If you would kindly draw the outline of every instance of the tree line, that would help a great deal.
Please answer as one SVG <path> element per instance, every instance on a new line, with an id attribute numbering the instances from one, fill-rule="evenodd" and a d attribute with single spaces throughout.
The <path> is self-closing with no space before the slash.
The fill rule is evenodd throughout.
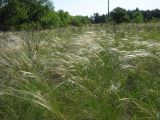
<path id="1" fill-rule="evenodd" d="M 65 27 L 70 25 L 77 26 L 81 26 L 82 24 L 86 24 L 88 23 L 90 19 L 86 16 L 71 16 L 69 13 L 62 10 L 56 11 L 54 10 L 54 6 L 52 2 L 49 0 L 1 0 L 0 3 L 0 30 L 22 29 L 39 28 L 46 28 Z"/>
<path id="2" fill-rule="evenodd" d="M 62 10 L 56 11 L 54 10 L 54 6 L 53 2 L 50 1 L 52 0 L 0 0 L 0 30 L 15 30 L 37 28 L 42 29 L 46 29 L 59 27 L 76 26 L 80 26 L 91 23 L 94 24 L 102 23 L 113 22 L 118 24 L 124 22 L 143 22 L 156 21 L 160 19 L 160 10 L 157 9 L 153 10 L 140 10 L 137 8 L 134 10 L 126 10 L 122 8 L 118 7 L 114 9 L 114 10 L 110 12 L 110 17 L 108 22 L 107 19 L 107 14 L 99 15 L 99 13 L 95 13 L 94 15 L 90 17 L 86 16 L 71 16 L 69 13 Z"/>
<path id="3" fill-rule="evenodd" d="M 110 12 L 110 14 L 109 21 L 108 21 L 107 17 L 108 19 L 107 13 L 106 15 L 104 14 L 100 15 L 99 13 L 93 13 L 95 14 L 91 17 L 92 23 L 97 23 L 95 24 L 101 23 L 112 22 L 119 24 L 119 23 L 128 22 L 128 23 L 131 22 L 143 22 L 158 21 L 160 20 L 160 11 L 159 9 L 149 10 L 140 10 L 137 8 L 134 10 L 126 10 L 122 8 L 118 7 L 114 9 Z"/>

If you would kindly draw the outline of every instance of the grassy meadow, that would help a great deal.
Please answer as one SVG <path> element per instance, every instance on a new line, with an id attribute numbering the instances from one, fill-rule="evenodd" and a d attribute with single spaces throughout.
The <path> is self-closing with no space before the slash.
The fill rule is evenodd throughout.
<path id="1" fill-rule="evenodd" d="M 105 25 L 93 25 L 77 28 L 63 28 L 50 30 L 32 31 L 2 32 L 0 34 L 0 120 L 160 120 L 160 23 L 143 23 L 138 24 Z"/>

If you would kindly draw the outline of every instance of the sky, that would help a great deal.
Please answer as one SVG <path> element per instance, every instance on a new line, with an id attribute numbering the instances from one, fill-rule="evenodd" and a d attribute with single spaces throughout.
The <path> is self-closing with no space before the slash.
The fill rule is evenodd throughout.
<path id="1" fill-rule="evenodd" d="M 77 15 L 90 16 L 97 12 L 101 14 L 106 14 L 107 12 L 108 7 L 107 6 L 108 0 L 52 0 L 54 4 L 55 8 L 55 10 L 63 9 L 63 10 L 68 12 L 72 15 Z M 142 10 L 145 10 L 150 9 L 150 10 L 158 8 L 160 9 L 160 0 L 110 0 L 110 11 L 117 7 L 121 7 L 127 9 L 128 11 L 128 9 L 132 10 L 136 8 L 137 7 Z"/>

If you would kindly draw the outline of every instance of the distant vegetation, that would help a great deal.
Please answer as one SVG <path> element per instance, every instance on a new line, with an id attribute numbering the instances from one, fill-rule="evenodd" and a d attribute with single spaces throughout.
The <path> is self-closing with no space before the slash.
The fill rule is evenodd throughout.
<path id="1" fill-rule="evenodd" d="M 117 24 L 125 22 L 137 22 L 135 23 L 144 22 L 151 22 L 149 21 L 155 22 L 160 20 L 160 11 L 159 9 L 151 10 L 141 10 L 137 8 L 134 10 L 126 10 L 122 8 L 119 7 L 115 8 L 112 12 L 111 10 L 110 22 L 117 23 Z M 92 22 L 95 23 L 104 23 L 108 22 L 106 18 L 108 17 L 108 16 L 104 14 L 100 15 L 98 14 L 100 13 L 95 13 L 92 17 Z"/>
<path id="2" fill-rule="evenodd" d="M 103 23 L 107 23 L 107 15 L 103 14 L 104 15 L 99 15 L 99 13 L 94 13 L 94 15 L 90 17 L 86 16 L 71 16 L 69 13 L 62 10 L 56 11 L 54 9 L 54 4 L 49 0 L 1 0 L 0 3 L 0 30 L 15 30 L 36 28 L 41 29 L 48 29 L 58 27 L 77 26 L 81 26 L 90 23 L 96 24 Z M 118 7 L 111 11 L 110 22 L 112 23 L 116 23 L 118 24 L 124 22 L 139 22 L 158 21 L 160 18 L 160 10 L 157 9 L 153 10 L 145 10 L 147 11 L 137 9 L 133 10 L 129 10 L 127 11 L 122 8 Z"/>
<path id="3" fill-rule="evenodd" d="M 70 25 L 79 26 L 82 24 L 85 24 L 89 22 L 89 18 L 88 17 L 80 16 L 71 16 L 69 13 L 62 10 L 59 10 L 57 13 L 54 9 L 53 3 L 49 0 L 1 0 L 0 3 L 0 29 L 2 30 L 21 29 L 40 28 L 46 28 L 61 27 L 65 27 Z"/>

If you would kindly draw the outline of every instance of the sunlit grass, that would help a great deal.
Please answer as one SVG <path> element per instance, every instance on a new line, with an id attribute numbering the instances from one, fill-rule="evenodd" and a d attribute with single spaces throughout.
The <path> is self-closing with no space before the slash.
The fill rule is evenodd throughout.
<path id="1" fill-rule="evenodd" d="M 2 33 L 0 38 L 1 42 L 0 55 L 0 120 L 159 120 L 160 118 L 160 41 L 157 33 L 159 26 L 158 24 L 145 24 L 125 24 L 117 26 L 106 25 L 102 26 L 98 25 L 82 28 L 72 28 L 55 30 L 37 31 L 24 31 L 13 33 Z M 11 36 L 15 35 L 18 40 L 18 44 L 12 44 L 12 47 L 4 40 Z"/>

